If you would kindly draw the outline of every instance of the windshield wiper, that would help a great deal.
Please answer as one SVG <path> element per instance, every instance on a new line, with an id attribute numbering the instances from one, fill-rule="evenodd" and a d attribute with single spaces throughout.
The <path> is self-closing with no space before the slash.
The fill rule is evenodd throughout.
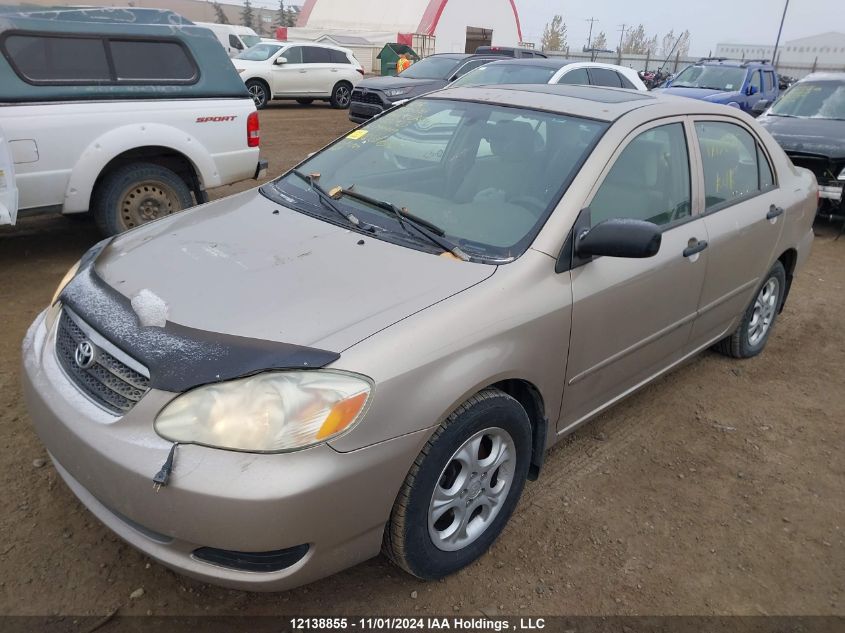
<path id="1" fill-rule="evenodd" d="M 374 228 L 364 224 L 353 214 L 345 211 L 335 204 L 335 202 L 331 195 L 320 185 L 316 181 L 317 176 L 313 175 L 307 175 L 297 169 L 293 169 L 291 173 L 309 184 L 311 188 L 316 194 L 323 206 L 335 212 L 343 217 L 346 221 L 355 226 L 364 230 L 372 231 Z"/>
<path id="2" fill-rule="evenodd" d="M 436 225 L 424 219 L 411 214 L 407 209 L 401 208 L 390 202 L 377 199 L 355 191 L 353 185 L 347 188 L 336 189 L 331 192 L 337 195 L 345 195 L 390 213 L 394 216 L 405 231 L 410 234 L 408 227 L 412 227 L 421 235 L 445 251 L 450 253 L 462 261 L 469 261 L 470 257 L 458 246 L 445 237 L 445 231 Z"/>
<path id="3" fill-rule="evenodd" d="M 771 116 L 781 117 L 788 118 L 799 118 L 795 115 L 789 114 L 784 114 L 772 112 L 769 112 L 768 115 Z"/>

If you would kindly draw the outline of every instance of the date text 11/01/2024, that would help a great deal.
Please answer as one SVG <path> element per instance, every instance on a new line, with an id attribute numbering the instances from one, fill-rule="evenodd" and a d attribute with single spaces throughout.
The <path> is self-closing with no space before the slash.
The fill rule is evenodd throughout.
<path id="1" fill-rule="evenodd" d="M 293 617 L 289 621 L 293 630 L 346 630 L 350 629 L 367 630 L 452 630 L 473 631 L 488 630 L 493 631 L 516 630 L 541 630 L 545 628 L 545 620 L 541 618 L 519 618 L 512 621 L 506 618 L 424 617 L 369 617 L 347 618 Z"/>

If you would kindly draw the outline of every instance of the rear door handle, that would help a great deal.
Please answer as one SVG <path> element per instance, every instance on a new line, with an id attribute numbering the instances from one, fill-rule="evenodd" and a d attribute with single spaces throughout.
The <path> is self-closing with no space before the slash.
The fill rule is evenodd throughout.
<path id="1" fill-rule="evenodd" d="M 784 213 L 784 209 L 773 204 L 771 205 L 766 217 L 767 220 L 772 220 L 776 218 Z"/>
<path id="2" fill-rule="evenodd" d="M 683 252 L 683 256 L 687 258 L 699 253 L 706 249 L 708 246 L 708 242 L 703 240 L 690 244 Z"/>

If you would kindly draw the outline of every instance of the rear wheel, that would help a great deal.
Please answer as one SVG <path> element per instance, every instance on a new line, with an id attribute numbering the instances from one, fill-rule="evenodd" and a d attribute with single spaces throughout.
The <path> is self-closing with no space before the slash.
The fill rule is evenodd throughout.
<path id="1" fill-rule="evenodd" d="M 94 216 L 100 230 L 107 235 L 113 235 L 193 206 L 194 202 L 187 184 L 172 170 L 150 163 L 131 163 L 108 173 L 103 179 L 95 193 L 93 206 Z"/>
<path id="2" fill-rule="evenodd" d="M 261 80 L 250 80 L 246 82 L 246 86 L 255 104 L 257 110 L 259 110 L 264 108 L 269 100 L 270 96 L 268 87 Z"/>
<path id="3" fill-rule="evenodd" d="M 721 341 L 715 346 L 716 350 L 725 355 L 735 358 L 749 358 L 757 355 L 763 350 L 767 342 L 782 304 L 786 285 L 786 273 L 782 263 L 778 260 L 764 279 L 736 330 L 732 334 Z"/>
<path id="4" fill-rule="evenodd" d="M 300 98 L 296 99 L 296 102 L 302 105 L 309 105 L 313 103 L 314 99 L 308 98 Z"/>
<path id="5" fill-rule="evenodd" d="M 345 82 L 340 82 L 333 89 L 330 101 L 331 106 L 336 109 L 345 109 L 349 107 L 351 100 L 351 85 Z"/>
<path id="6" fill-rule="evenodd" d="M 413 575 L 425 579 L 440 578 L 458 570 L 479 558 L 497 538 L 510 517 L 521 495 L 528 472 L 531 450 L 531 430 L 527 413 L 515 399 L 497 389 L 488 389 L 472 397 L 451 414 L 432 436 L 416 460 L 399 493 L 385 531 L 383 551 L 396 564 Z"/>

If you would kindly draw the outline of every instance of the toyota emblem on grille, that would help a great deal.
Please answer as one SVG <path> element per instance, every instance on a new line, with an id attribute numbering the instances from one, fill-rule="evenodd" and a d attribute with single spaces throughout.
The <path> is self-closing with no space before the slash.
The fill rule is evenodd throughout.
<path id="1" fill-rule="evenodd" d="M 93 344 L 86 340 L 82 340 L 77 346 L 74 355 L 74 359 L 78 367 L 82 369 L 88 369 L 95 363 L 96 357 L 96 349 Z"/>

